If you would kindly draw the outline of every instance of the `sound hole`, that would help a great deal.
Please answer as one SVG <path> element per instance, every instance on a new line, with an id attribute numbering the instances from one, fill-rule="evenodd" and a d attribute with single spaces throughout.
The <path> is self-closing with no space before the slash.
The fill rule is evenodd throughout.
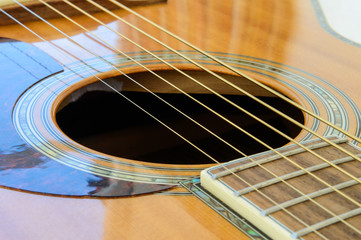
<path id="1" fill-rule="evenodd" d="M 81 89 L 67 98 L 65 102 L 72 102 L 61 107 L 56 116 L 59 127 L 72 139 L 85 146 L 103 153 L 115 156 L 147 162 L 171 164 L 200 164 L 213 163 L 212 160 L 176 134 L 165 127 L 152 117 L 118 94 L 99 87 L 89 87 Z M 196 146 L 214 158 L 221 162 L 227 161 L 242 157 L 242 155 L 214 136 L 151 94 L 140 89 L 123 77 L 118 77 L 112 79 L 124 95 Z M 266 147 L 203 107 L 193 100 L 183 94 L 169 91 L 166 87 L 162 88 L 161 83 L 155 84 L 153 79 L 145 73 L 137 73 L 129 75 L 143 83 L 152 82 L 150 87 L 157 95 L 206 128 L 242 152 L 248 155 L 268 150 Z M 234 123 L 255 137 L 274 148 L 286 145 L 289 141 L 257 121 L 215 95 L 190 87 L 191 96 L 210 107 L 225 118 Z M 301 130 L 275 113 L 246 96 L 233 94 L 233 92 L 222 87 L 223 96 L 275 127 L 292 138 L 296 137 Z M 304 120 L 302 112 L 289 105 L 282 100 L 273 96 L 259 96 L 260 99 L 277 108 L 302 124 Z M 168 77 L 172 75 L 171 71 L 159 71 L 158 73 Z M 239 78 L 230 77 L 231 80 L 240 82 L 246 80 Z M 202 75 L 201 73 L 189 70 L 190 74 Z M 178 83 L 183 80 L 173 80 Z M 258 90 L 250 90 L 257 93 Z"/>

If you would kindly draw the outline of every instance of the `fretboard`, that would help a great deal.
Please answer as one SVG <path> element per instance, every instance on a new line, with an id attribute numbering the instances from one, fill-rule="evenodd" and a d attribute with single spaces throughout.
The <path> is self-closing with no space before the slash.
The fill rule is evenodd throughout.
<path id="1" fill-rule="evenodd" d="M 301 144 L 307 149 L 295 144 L 233 161 L 203 171 L 201 175 L 201 185 L 226 204 L 272 238 L 277 239 L 361 239 L 361 188 L 360 184 L 361 170 L 361 163 L 353 158 L 352 155 L 361 155 L 361 150 L 344 140 L 336 137 L 328 137 L 336 146 L 332 145 L 321 139 L 310 140 Z"/>

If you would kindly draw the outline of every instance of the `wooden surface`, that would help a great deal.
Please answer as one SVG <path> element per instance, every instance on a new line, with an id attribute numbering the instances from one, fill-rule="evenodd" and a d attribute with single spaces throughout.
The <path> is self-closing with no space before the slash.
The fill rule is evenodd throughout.
<path id="1" fill-rule="evenodd" d="M 17 20 L 24 22 L 33 21 L 38 20 L 38 17 L 30 13 L 20 5 L 21 4 L 40 15 L 47 19 L 60 17 L 57 13 L 53 11 L 49 11 L 48 7 L 40 2 L 31 0 L 19 1 L 20 4 L 15 4 L 11 1 L 1 1 L 0 6 L 4 9 L 10 14 L 16 16 Z M 70 16 L 77 15 L 80 13 L 78 11 L 62 1 L 54 0 L 50 1 L 45 1 L 50 3 L 59 10 L 65 13 Z M 126 0 L 124 1 L 118 1 L 121 3 L 126 5 L 130 7 L 147 5 L 161 2 L 164 0 L 146 0 L 142 1 L 136 0 Z M 81 8 L 85 10 L 89 13 L 95 12 L 99 12 L 100 9 L 82 0 L 74 0 L 70 2 L 78 4 Z M 5 25 L 12 24 L 12 20 L 6 16 L 0 16 L 0 24 Z M 117 6 L 109 2 L 102 2 L 108 5 L 105 6 L 109 9 L 117 9 Z"/>
<path id="2" fill-rule="evenodd" d="M 325 30 L 320 24 L 311 2 L 302 0 L 272 1 L 267 0 L 245 1 L 192 0 L 188 1 L 169 0 L 165 3 L 133 8 L 138 12 L 200 48 L 207 51 L 247 56 L 270 63 L 275 62 L 282 64 L 281 68 L 293 67 L 302 70 L 300 75 L 309 73 L 327 81 L 349 97 L 357 106 L 361 107 L 360 86 L 360 65 L 361 49 L 339 39 Z M 1 188 L 0 193 L 0 222 L 0 238 L 5 239 L 234 239 L 246 239 L 245 235 L 238 230 L 194 196 L 179 196 L 174 189 L 167 195 L 147 195 L 134 197 L 99 199 L 55 197 Z M 63 65 L 95 57 L 93 55 L 70 41 L 50 26 L 41 22 L 30 22 L 25 24 L 44 38 L 70 53 L 71 57 L 61 54 L 51 46 L 18 24 L 0 26 L 0 36 L 26 42 L 41 49 Z M 52 19 L 50 22 L 76 40 L 81 45 L 93 51 L 96 55 L 105 56 L 120 53 L 101 43 L 90 34 L 63 19 Z M 142 50 L 83 15 L 73 18 L 92 32 L 104 38 L 118 49 L 125 52 L 136 52 Z M 105 13 L 96 13 L 96 17 L 123 34 L 130 37 L 149 50 L 160 51 L 166 49 Z M 145 31 L 153 34 L 162 41 L 176 49 L 189 50 L 185 45 L 162 33 L 123 10 L 117 10 L 113 12 L 139 26 Z M 283 92 L 306 107 L 310 108 L 305 98 L 295 91 L 260 73 L 246 70 L 247 74 Z M 340 98 L 345 107 L 349 124 L 348 131 L 352 134 L 357 134 L 359 130 L 356 115 L 349 102 L 345 101 L 342 94 L 324 82 L 320 81 L 316 83 Z M 316 97 L 313 102 L 320 105 L 320 116 L 327 118 L 327 111 Z M 151 68 L 160 69 L 170 69 L 166 66 L 157 64 Z M 211 68 L 228 73 L 229 69 L 213 66 Z M 312 119 L 305 114 L 306 125 L 311 125 Z M 318 131 L 322 134 L 326 127 L 322 123 Z M 139 71 L 140 67 L 132 67 L 127 72 Z M 187 63 L 184 68 L 192 68 Z M 306 134 L 301 132 L 299 138 Z"/>
<path id="3" fill-rule="evenodd" d="M 288 156 L 289 161 L 283 158 L 276 158 L 279 156 L 271 151 L 262 155 L 254 156 L 251 161 L 247 159 L 227 165 L 227 168 L 231 169 L 237 166 L 245 166 L 249 163 L 253 163 L 273 157 L 277 159 L 254 167 L 235 171 L 236 175 L 229 174 L 220 167 L 216 168 L 208 172 L 214 174 L 223 170 L 227 175 L 218 178 L 219 182 L 227 186 L 224 191 L 217 192 L 211 187 L 206 188 L 225 202 L 239 201 L 232 193 L 230 198 L 225 197 L 227 191 L 239 191 L 239 196 L 243 196 L 265 212 L 272 207 L 280 207 L 275 202 L 279 204 L 287 202 L 291 205 L 285 211 L 281 208 L 269 215 L 267 215 L 277 220 L 275 225 L 264 218 L 252 222 L 269 230 L 268 235 L 277 238 L 284 230 L 284 226 L 293 233 L 300 232 L 309 225 L 313 225 L 317 223 L 326 221 L 333 216 L 327 210 L 339 215 L 357 209 L 356 205 L 337 193 L 332 191 L 328 194 L 321 195 L 313 202 L 305 200 L 297 203 L 290 204 L 291 201 L 300 197 L 304 197 L 298 190 L 306 194 L 316 193 L 320 194 L 325 185 L 317 181 L 312 177 L 304 172 L 296 177 L 290 178 L 284 182 L 276 178 L 270 173 L 275 173 L 279 176 L 285 177 L 288 173 L 295 173 L 298 169 L 291 163 L 296 163 L 306 168 L 311 172 L 321 178 L 332 186 L 349 181 L 348 176 L 341 174 L 337 169 L 330 167 L 319 168 L 318 171 L 311 171 L 310 167 L 325 163 L 307 151 L 296 153 L 292 151 L 301 149 L 294 145 L 291 145 L 277 150 Z M 302 236 L 303 239 L 318 239 L 319 232 L 328 239 L 357 239 L 360 235 L 344 223 L 338 222 L 322 228 L 317 233 L 311 232 Z M 313 139 L 306 144 L 310 149 L 313 144 L 313 151 L 324 157 L 329 161 L 333 161 L 349 157 L 334 146 L 327 145 L 319 139 Z M 350 159 L 338 165 L 348 172 L 357 176 L 360 169 L 360 162 Z M 358 195 L 360 185 L 355 180 L 355 184 L 351 187 L 345 188 L 343 192 L 352 193 L 352 198 L 356 200 L 360 199 Z M 350 145 L 345 141 L 337 145 L 355 154 L 360 154 L 361 150 Z M 345 220 L 348 224 L 357 227 L 361 226 L 361 218 L 359 215 Z M 247 212 L 243 206 L 236 209 L 245 217 Z M 255 187 L 264 183 L 263 187 L 257 187 L 263 191 L 257 191 L 253 188 L 249 187 L 248 183 Z M 284 239 L 293 239 L 288 232 L 283 232 Z M 257 214 L 258 209 L 252 214 L 248 214 L 247 219 L 251 219 Z M 265 184 L 270 179 L 274 180 L 273 184 Z M 326 207 L 326 210 L 320 208 L 319 203 Z M 211 179 L 205 184 L 212 185 Z M 242 182 L 237 176 L 242 178 L 245 182 Z M 297 192 L 292 186 L 297 186 Z M 320 143 L 325 145 L 316 147 Z M 246 209 L 252 209 L 252 205 Z M 201 178 L 204 183 L 206 181 Z M 232 204 L 235 206 L 240 204 Z"/>

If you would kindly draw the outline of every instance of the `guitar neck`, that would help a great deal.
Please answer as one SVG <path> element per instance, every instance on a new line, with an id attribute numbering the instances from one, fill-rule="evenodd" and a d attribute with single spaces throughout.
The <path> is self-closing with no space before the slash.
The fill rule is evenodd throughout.
<path id="1" fill-rule="evenodd" d="M 222 1 L 214 0 L 95 0 L 50 0 L 43 1 L 2 1 L 0 16 L 0 200 L 0 239 L 264 239 L 359 239 L 361 231 L 360 204 L 360 128 L 361 122 L 360 69 L 361 47 L 329 29 L 319 0 L 287 0 Z"/>
<path id="2" fill-rule="evenodd" d="M 360 209 L 355 197 L 346 194 L 352 192 L 356 193 L 360 191 L 359 179 L 353 179 L 345 174 L 341 175 L 337 168 L 340 167 L 348 173 L 355 171 L 360 171 L 361 163 L 339 149 L 346 149 L 357 156 L 361 156 L 361 149 L 349 144 L 346 139 L 341 139 L 334 137 L 327 138 L 337 145 L 333 146 L 320 139 L 315 139 L 302 144 L 313 152 L 310 152 L 296 145 L 292 145 L 253 156 L 237 160 L 203 171 L 201 179 L 202 186 L 212 193 L 273 238 L 292 239 L 298 238 L 309 239 L 321 239 L 325 236 L 331 239 L 351 239 L 358 236 L 358 228 L 361 224 Z M 277 175 L 273 174 L 277 168 Z M 327 161 L 322 161 L 319 156 Z"/>

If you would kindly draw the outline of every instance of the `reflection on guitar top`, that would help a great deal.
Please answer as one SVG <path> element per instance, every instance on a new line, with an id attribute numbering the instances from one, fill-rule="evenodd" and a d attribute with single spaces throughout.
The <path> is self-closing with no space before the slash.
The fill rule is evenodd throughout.
<path id="1" fill-rule="evenodd" d="M 45 0 L 20 2 L 4 1 L 1 7 L 0 46 L 0 186 L 4 227 L 0 229 L 0 236 L 5 239 L 226 239 L 359 239 L 361 234 L 360 167 L 360 127 L 361 121 L 359 87 L 361 49 L 324 28 L 319 1 L 205 1 L 154 0 L 144 1 Z M 33 229 L 32 222 L 43 227 Z"/>

